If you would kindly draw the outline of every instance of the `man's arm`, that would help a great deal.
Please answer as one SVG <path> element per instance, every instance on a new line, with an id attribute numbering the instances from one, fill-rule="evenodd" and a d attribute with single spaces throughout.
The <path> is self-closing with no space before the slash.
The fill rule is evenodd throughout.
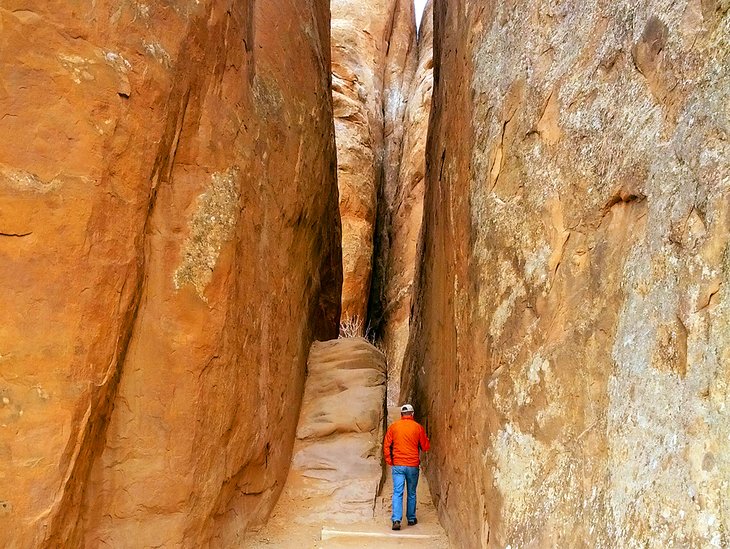
<path id="1" fill-rule="evenodd" d="M 387 464 L 392 466 L 391 445 L 392 447 L 393 439 L 392 429 L 388 428 L 383 445 L 383 451 L 385 460 Z"/>
<path id="2" fill-rule="evenodd" d="M 424 451 L 428 451 L 430 448 L 430 442 L 426 434 L 425 429 L 421 426 L 420 432 L 419 435 L 419 445 L 421 450 Z"/>

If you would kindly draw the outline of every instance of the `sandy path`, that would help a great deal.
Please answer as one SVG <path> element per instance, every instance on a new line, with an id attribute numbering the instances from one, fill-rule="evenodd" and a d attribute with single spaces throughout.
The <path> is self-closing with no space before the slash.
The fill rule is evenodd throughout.
<path id="1" fill-rule="evenodd" d="M 381 495 L 377 497 L 373 520 L 347 524 L 324 523 L 320 526 L 315 526 L 297 523 L 297 518 L 306 516 L 307 510 L 306 501 L 283 508 L 277 507 L 265 527 L 253 536 L 244 546 L 251 549 L 268 548 L 293 548 L 307 549 L 311 548 L 332 549 L 361 548 L 365 549 L 390 548 L 446 549 L 450 547 L 444 531 L 438 521 L 436 510 L 432 502 L 428 485 L 424 474 L 419 478 L 417 513 L 419 523 L 411 528 L 405 524 L 399 533 L 406 535 L 414 534 L 434 536 L 429 539 L 397 539 L 341 537 L 324 540 L 320 539 L 322 528 L 341 531 L 368 532 L 387 535 L 395 533 L 390 530 L 390 502 L 392 491 L 392 484 L 388 470 L 387 479 Z"/>

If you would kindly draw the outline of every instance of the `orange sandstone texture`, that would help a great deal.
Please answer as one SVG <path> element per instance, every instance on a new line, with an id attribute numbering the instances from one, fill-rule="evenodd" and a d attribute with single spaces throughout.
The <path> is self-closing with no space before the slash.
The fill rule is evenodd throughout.
<path id="1" fill-rule="evenodd" d="M 406 362 L 405 393 L 414 397 L 433 442 L 427 469 L 431 488 L 452 541 L 462 547 L 607 547 L 730 546 L 730 415 L 730 148 L 727 135 L 730 98 L 730 18 L 727 1 L 535 2 L 440 0 L 435 3 L 434 102 L 429 131 L 423 243 L 416 282 L 414 317 Z"/>
<path id="2" fill-rule="evenodd" d="M 402 90 L 408 86 L 414 70 L 415 34 L 415 18 L 411 0 L 332 0 L 332 68 L 334 111 L 338 161 L 338 180 L 343 238 L 343 293 L 342 298 L 343 320 L 359 324 L 361 334 L 367 327 L 368 304 L 370 291 L 379 194 L 385 181 L 393 181 L 397 176 L 401 153 L 402 121 L 405 105 Z"/>
<path id="3" fill-rule="evenodd" d="M 381 459 L 385 418 L 385 359 L 382 353 L 363 338 L 341 338 L 336 340 L 314 343 L 310 351 L 304 392 L 291 465 L 284 490 L 267 529 L 273 534 L 284 524 L 277 524 L 277 513 L 298 524 L 313 524 L 317 526 L 351 523 L 372 518 L 374 502 L 379 492 L 383 471 Z"/>
<path id="4" fill-rule="evenodd" d="M 283 0 L 251 3 L 216 0 L 177 2 L 7 0 L 0 9 L 0 282 L 0 457 L 0 545 L 5 547 L 162 546 L 173 547 L 232 546 L 248 526 L 266 518 L 286 478 L 297 420 L 310 341 L 337 335 L 341 266 L 332 109 L 329 90 L 330 53 L 328 4 L 315 0 Z"/>
<path id="5" fill-rule="evenodd" d="M 433 5 L 430 1 L 425 9 L 418 37 L 417 68 L 410 88 L 406 90 L 406 108 L 403 123 L 402 157 L 399 164 L 396 184 L 388 194 L 386 204 L 388 225 L 387 252 L 384 246 L 381 250 L 386 253 L 386 270 L 382 278 L 384 290 L 381 326 L 381 338 L 388 360 L 388 398 L 390 404 L 397 404 L 400 388 L 401 369 L 408 340 L 412 290 L 416 261 L 418 239 L 420 234 L 423 210 L 426 141 L 433 83 Z"/>

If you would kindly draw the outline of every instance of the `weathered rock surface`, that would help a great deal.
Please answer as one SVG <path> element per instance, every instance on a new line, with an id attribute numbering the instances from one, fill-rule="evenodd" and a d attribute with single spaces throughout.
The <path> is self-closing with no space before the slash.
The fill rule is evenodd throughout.
<path id="1" fill-rule="evenodd" d="M 307 513 L 300 519 L 320 523 L 324 520 L 332 522 L 350 521 L 372 517 L 374 501 L 379 489 L 382 475 L 382 440 L 384 435 L 385 361 L 383 354 L 364 339 L 355 338 L 313 343 L 310 351 L 305 388 L 293 452 L 292 462 L 281 504 L 287 505 L 287 500 L 306 501 Z"/>
<path id="2" fill-rule="evenodd" d="M 338 161 L 338 181 L 342 221 L 343 285 L 342 303 L 343 319 L 360 323 L 361 331 L 365 329 L 372 274 L 373 247 L 379 196 L 386 172 L 392 180 L 397 174 L 400 154 L 404 104 L 401 90 L 407 87 L 414 68 L 415 24 L 412 2 L 408 0 L 332 0 L 332 67 L 334 110 Z"/>
<path id="3" fill-rule="evenodd" d="M 290 458 L 310 341 L 335 336 L 339 315 L 340 255 L 332 110 L 329 91 L 330 54 L 327 3 L 314 0 L 251 2 L 216 0 L 175 2 L 7 0 L 0 9 L 0 309 L 3 314 L 0 339 L 0 544 L 4 547 L 162 546 L 173 547 L 230 546 L 247 526 L 265 517 L 283 485 Z"/>
<path id="4" fill-rule="evenodd" d="M 433 5 L 430 1 L 425 8 L 418 37 L 418 65 L 410 88 L 407 92 L 406 108 L 403 123 L 402 157 L 399 164 L 397 181 L 387 203 L 389 225 L 388 234 L 387 270 L 383 276 L 384 286 L 384 302 L 381 337 L 388 361 L 388 399 L 390 404 L 396 404 L 400 390 L 401 369 L 408 340 L 412 290 L 416 261 L 417 246 L 422 223 L 425 165 L 425 151 L 433 83 Z"/>
<path id="5" fill-rule="evenodd" d="M 272 543 L 284 543 L 292 534 L 290 526 L 292 521 L 305 527 L 312 524 L 317 535 L 323 525 L 346 524 L 372 519 L 376 500 L 382 481 L 382 446 L 385 418 L 386 367 L 384 355 L 361 337 L 313 343 L 308 360 L 307 375 L 291 465 L 284 490 L 265 530 L 257 536 L 258 541 L 265 539 Z"/>
<path id="6" fill-rule="evenodd" d="M 428 148 L 423 250 L 417 279 L 415 314 L 408 352 L 407 391 L 415 394 L 433 443 L 429 467 L 430 483 L 452 541 L 463 547 L 647 547 L 730 546 L 730 250 L 730 179 L 728 135 L 730 20 L 727 1 L 531 2 L 442 0 L 435 3 L 435 90 Z"/>

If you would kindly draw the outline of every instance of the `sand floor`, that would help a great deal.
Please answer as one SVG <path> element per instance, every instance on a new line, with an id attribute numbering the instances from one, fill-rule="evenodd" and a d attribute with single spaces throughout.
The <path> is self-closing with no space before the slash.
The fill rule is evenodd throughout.
<path id="1" fill-rule="evenodd" d="M 390 517 L 392 483 L 388 467 L 387 477 L 380 496 L 376 498 L 373 520 L 347 524 L 327 523 L 312 525 L 299 523 L 302 518 L 306 519 L 306 500 L 295 506 L 290 505 L 286 508 L 277 506 L 267 524 L 258 532 L 252 534 L 243 546 L 252 549 L 267 548 L 332 549 L 361 548 L 365 549 L 390 548 L 446 549 L 450 547 L 445 533 L 438 521 L 436 510 L 433 504 L 425 475 L 421 474 L 419 482 L 417 512 L 418 524 L 410 527 L 404 522 L 401 532 L 392 532 Z M 381 534 L 388 537 L 371 538 L 347 536 L 339 536 L 322 540 L 322 529 L 339 532 L 346 531 Z M 412 539 L 390 537 L 394 534 L 428 536 L 429 538 Z"/>

